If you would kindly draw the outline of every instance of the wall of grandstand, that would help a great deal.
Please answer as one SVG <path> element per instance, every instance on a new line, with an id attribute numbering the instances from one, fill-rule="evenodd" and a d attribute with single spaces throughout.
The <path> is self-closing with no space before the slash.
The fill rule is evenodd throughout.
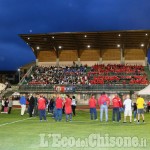
<path id="1" fill-rule="evenodd" d="M 61 52 L 60 50 L 59 57 L 59 61 L 74 61 L 78 60 L 78 55 L 76 50 L 62 50 Z"/>
<path id="2" fill-rule="evenodd" d="M 118 64 L 122 63 L 118 60 L 116 61 L 101 61 L 103 62 L 99 61 L 79 61 L 81 62 L 75 61 L 76 64 L 81 65 L 79 64 L 85 65 L 87 64 L 88 66 L 92 66 L 96 64 L 106 64 L 104 65 L 111 64 Z M 145 66 L 146 64 L 147 63 L 143 60 L 139 61 L 140 60 L 135 60 L 131 61 L 127 60 L 126 59 L 125 64 L 132 65 L 140 65 Z M 55 66 L 58 64 L 55 62 L 38 62 L 38 65 L 41 66 Z M 73 64 L 73 62 L 71 61 L 61 61 L 60 60 L 59 65 L 63 67 L 64 66 L 72 66 Z"/>
<path id="3" fill-rule="evenodd" d="M 37 57 L 39 62 L 47 62 L 51 61 L 52 62 L 56 62 L 56 57 L 57 59 L 55 52 L 56 51 L 48 51 L 44 50 L 46 51 L 39 51 Z"/>
<path id="4" fill-rule="evenodd" d="M 77 50 L 60 50 L 59 53 L 59 57 L 57 60 L 56 54 L 54 50 L 48 51 L 40 51 L 37 56 L 38 64 L 39 65 L 57 65 L 59 60 L 59 65 L 72 65 L 73 61 L 77 63 L 75 64 L 88 64 L 88 66 L 91 66 L 95 64 L 118 64 L 122 63 L 121 57 L 121 50 L 119 49 L 107 49 L 103 50 L 88 49 L 84 50 L 79 50 L 79 54 Z M 129 64 L 133 65 L 138 64 L 136 65 L 141 65 L 145 66 L 146 64 L 145 55 L 146 57 L 145 51 L 141 49 L 125 49 L 124 52 L 124 54 L 123 60 L 125 64 Z"/>
<path id="5" fill-rule="evenodd" d="M 140 49 L 125 49 L 124 54 L 125 60 L 144 60 L 145 58 L 145 54 L 144 50 Z"/>
<path id="6" fill-rule="evenodd" d="M 80 61 L 98 61 L 100 57 L 100 50 L 97 50 L 91 49 L 89 50 L 80 50 L 79 53 L 80 57 Z"/>
<path id="7" fill-rule="evenodd" d="M 102 60 L 106 61 L 105 60 L 107 61 L 110 60 L 121 60 L 121 53 L 120 49 L 105 49 L 107 50 L 102 50 Z"/>

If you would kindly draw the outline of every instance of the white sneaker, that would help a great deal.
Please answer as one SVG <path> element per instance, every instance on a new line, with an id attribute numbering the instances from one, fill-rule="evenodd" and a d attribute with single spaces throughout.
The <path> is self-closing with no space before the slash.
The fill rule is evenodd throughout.
<path id="1" fill-rule="evenodd" d="M 135 121 L 137 121 L 136 117 L 134 120 Z"/>

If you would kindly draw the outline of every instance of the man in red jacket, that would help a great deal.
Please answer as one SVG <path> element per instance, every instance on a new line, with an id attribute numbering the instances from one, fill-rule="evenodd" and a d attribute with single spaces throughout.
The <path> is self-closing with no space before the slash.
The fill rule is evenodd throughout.
<path id="1" fill-rule="evenodd" d="M 72 101 L 69 95 L 66 95 L 65 102 L 64 103 L 65 107 L 66 121 L 66 122 L 71 121 L 72 121 L 72 106 L 71 108 Z"/>
<path id="2" fill-rule="evenodd" d="M 55 103 L 56 107 L 56 113 L 55 120 L 57 121 L 61 121 L 62 119 L 62 112 L 63 104 L 63 100 L 58 93 Z"/>
<path id="3" fill-rule="evenodd" d="M 99 98 L 98 100 L 98 104 L 100 108 L 100 120 L 102 123 L 103 119 L 103 111 L 105 111 L 105 116 L 106 116 L 105 120 L 107 123 L 108 119 L 108 107 L 110 103 L 110 99 L 109 98 L 105 93 L 104 91 Z"/>
<path id="4" fill-rule="evenodd" d="M 40 119 L 41 122 L 42 120 L 43 117 L 46 122 L 46 101 L 43 97 L 43 95 L 40 95 L 38 98 L 38 107 Z"/>
<path id="5" fill-rule="evenodd" d="M 90 110 L 91 120 L 93 120 L 93 114 L 94 116 L 94 120 L 97 120 L 97 115 L 96 106 L 97 102 L 94 95 L 93 94 L 89 100 L 89 104 Z"/>
<path id="6" fill-rule="evenodd" d="M 120 120 L 119 115 L 119 109 L 121 106 L 121 100 L 118 95 L 119 94 L 115 94 L 114 98 L 112 100 L 113 109 L 112 118 L 113 123 L 115 120 L 115 116 L 117 116 L 117 122 L 119 122 L 119 118 Z"/>

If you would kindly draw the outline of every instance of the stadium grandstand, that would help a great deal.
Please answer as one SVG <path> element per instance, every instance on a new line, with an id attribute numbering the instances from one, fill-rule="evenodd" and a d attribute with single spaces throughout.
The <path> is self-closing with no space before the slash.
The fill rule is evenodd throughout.
<path id="1" fill-rule="evenodd" d="M 31 48 L 36 57 L 36 66 L 43 66 L 49 73 L 49 69 L 52 71 L 56 67 L 50 67 L 53 66 L 59 67 L 58 70 L 62 68 L 66 71 L 66 67 L 70 68 L 73 72 L 77 71 L 80 67 L 87 67 L 82 76 L 86 76 L 89 80 L 90 87 L 82 86 L 86 84 L 77 84 L 75 89 L 81 91 L 87 91 L 86 89 L 93 91 L 110 90 L 109 85 L 113 85 L 114 90 L 138 90 L 143 88 L 148 84 L 147 65 L 147 55 L 149 47 L 150 37 L 149 39 L 150 31 L 141 31 L 138 30 L 134 31 L 124 31 L 102 32 L 92 32 L 58 33 L 36 34 L 21 34 L 19 35 Z M 29 84 L 24 84 L 25 82 L 20 83 L 20 89 L 21 91 L 29 89 L 36 90 L 40 90 L 40 84 L 35 83 L 30 80 Z M 49 87 L 47 88 L 43 88 L 51 92 L 54 92 L 53 85 L 44 82 L 40 82 L 43 84 Z M 24 81 L 25 81 L 25 76 L 31 77 L 30 76 L 37 68 L 32 66 L 29 73 L 24 76 Z M 57 82 L 53 84 L 62 84 L 62 83 Z M 73 73 L 73 76 L 76 76 L 76 73 Z"/>

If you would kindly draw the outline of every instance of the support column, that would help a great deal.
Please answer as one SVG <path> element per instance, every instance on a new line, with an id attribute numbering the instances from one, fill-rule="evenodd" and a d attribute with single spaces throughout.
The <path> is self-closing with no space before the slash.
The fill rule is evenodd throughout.
<path id="1" fill-rule="evenodd" d="M 56 58 L 56 66 L 59 66 L 59 58 Z"/>
<path id="2" fill-rule="evenodd" d="M 38 59 L 36 59 L 36 66 L 38 66 Z"/>
<path id="3" fill-rule="evenodd" d="M 80 58 L 78 58 L 78 63 L 79 67 L 81 63 L 80 61 Z"/>
<path id="4" fill-rule="evenodd" d="M 100 48 L 99 51 L 99 63 L 102 64 L 103 62 L 102 54 L 102 50 Z"/>
<path id="5" fill-rule="evenodd" d="M 145 66 L 149 65 L 148 64 L 148 57 L 145 57 Z"/>
<path id="6" fill-rule="evenodd" d="M 120 62 L 121 64 L 125 64 L 124 51 L 124 49 L 122 48 L 120 49 L 121 53 L 121 58 Z"/>
<path id="7" fill-rule="evenodd" d="M 99 59 L 99 62 L 101 65 L 103 61 L 101 56 Z"/>

